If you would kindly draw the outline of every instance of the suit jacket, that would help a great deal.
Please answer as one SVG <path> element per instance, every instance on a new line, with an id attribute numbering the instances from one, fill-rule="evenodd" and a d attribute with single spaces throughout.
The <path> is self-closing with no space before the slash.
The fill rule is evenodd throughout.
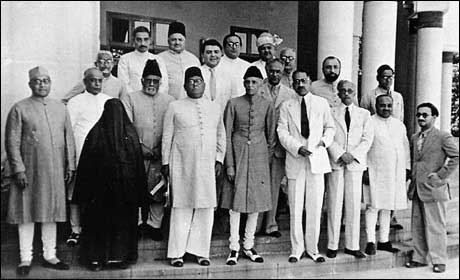
<path id="1" fill-rule="evenodd" d="M 408 198 L 412 200 L 416 190 L 421 201 L 426 202 L 430 202 L 445 201 L 449 199 L 449 189 L 446 178 L 455 170 L 459 163 L 459 150 L 455 143 L 452 135 L 433 127 L 428 131 L 421 151 L 419 152 L 417 148 L 417 142 L 420 132 L 413 135 L 410 142 L 411 146 L 412 166 L 412 180 L 408 192 Z M 428 178 L 428 175 L 434 172 L 438 174 L 440 180 L 436 180 L 432 178 Z M 445 160 L 449 158 L 447 162 Z"/>
<path id="2" fill-rule="evenodd" d="M 263 84 L 260 88 L 259 93 L 262 97 L 272 102 L 274 106 L 275 110 L 275 115 L 276 123 L 278 122 L 280 114 L 280 110 L 281 104 L 285 101 L 296 97 L 298 95 L 293 90 L 279 83 L 280 86 L 278 95 L 274 99 L 271 94 L 267 79 Z M 286 158 L 286 151 L 280 143 L 278 135 L 276 135 L 274 153 L 275 158 Z"/>
<path id="3" fill-rule="evenodd" d="M 328 103 L 326 99 L 308 93 L 304 98 L 307 108 L 307 113 L 310 125 L 310 134 L 308 140 L 308 150 L 313 153 L 309 157 L 311 165 L 311 172 L 317 174 L 326 173 L 331 171 L 330 164 L 327 153 L 326 148 L 330 146 L 333 140 L 335 132 L 335 127 Z M 299 148 L 305 144 L 306 140 L 301 134 L 301 98 L 299 97 L 286 101 L 281 105 L 277 131 L 280 142 L 286 150 L 286 174 L 289 179 L 296 179 L 300 168 L 305 166 L 306 158 L 298 154 Z M 319 146 L 321 139 L 327 147 Z"/>
<path id="4" fill-rule="evenodd" d="M 369 111 L 354 105 L 350 105 L 350 120 L 351 118 L 349 133 L 347 129 L 344 116 L 345 106 L 342 102 L 341 105 L 332 108 L 332 115 L 334 119 L 336 127 L 336 131 L 333 142 L 329 148 L 327 149 L 328 151 L 332 169 L 341 169 L 345 167 L 339 165 L 337 162 L 341 155 L 347 152 L 353 155 L 356 160 L 351 163 L 346 165 L 346 169 L 356 171 L 364 171 L 367 166 L 367 153 L 373 141 L 374 133 L 370 120 L 370 115 Z"/>

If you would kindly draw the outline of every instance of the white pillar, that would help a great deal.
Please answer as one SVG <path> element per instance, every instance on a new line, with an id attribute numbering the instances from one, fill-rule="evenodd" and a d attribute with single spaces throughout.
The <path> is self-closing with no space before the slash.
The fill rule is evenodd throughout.
<path id="1" fill-rule="evenodd" d="M 361 94 L 365 94 L 375 88 L 378 83 L 376 79 L 377 68 L 383 64 L 387 64 L 394 69 L 395 59 L 396 34 L 397 12 L 397 1 L 364 1 L 363 22 L 362 51 L 362 73 Z"/>
<path id="2" fill-rule="evenodd" d="M 68 1 L 53 2 L 49 1 L 2 1 L 1 6 L 1 133 L 3 139 L 6 117 L 12 105 L 18 101 L 31 95 L 31 91 L 28 86 L 28 70 L 38 65 L 44 66 L 49 71 L 52 82 L 50 97 L 59 99 L 74 85 L 81 79 L 84 69 L 94 65 L 95 56 L 100 46 L 99 34 L 100 16 L 100 1 L 84 1 L 80 2 Z M 2 140 L 1 147 L 4 152 L 4 144 Z"/>
<path id="3" fill-rule="evenodd" d="M 417 32 L 417 64 L 416 87 L 416 104 L 427 102 L 431 103 L 441 110 L 441 91 L 442 69 L 442 56 L 444 37 L 442 26 L 442 22 L 443 12 L 438 11 L 434 12 L 422 12 L 418 13 L 418 24 L 419 28 Z M 439 128 L 440 123 L 439 119 L 435 125 Z"/>
<path id="4" fill-rule="evenodd" d="M 442 56 L 442 87 L 441 96 L 440 119 L 440 127 L 442 131 L 451 132 L 451 121 L 452 89 L 453 67 L 453 52 L 445 51 Z"/>
<path id="5" fill-rule="evenodd" d="M 318 68 L 317 66 L 318 79 L 323 78 L 322 69 L 322 61 L 329 56 L 337 56 L 341 61 L 341 73 L 338 79 L 343 79 L 352 80 L 353 50 L 353 29 L 354 1 L 319 1 L 319 8 L 318 41 Z"/>

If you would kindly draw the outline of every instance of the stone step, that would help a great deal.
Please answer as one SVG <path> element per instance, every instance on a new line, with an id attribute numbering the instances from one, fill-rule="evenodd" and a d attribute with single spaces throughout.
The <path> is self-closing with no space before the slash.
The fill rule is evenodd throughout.
<path id="1" fill-rule="evenodd" d="M 374 256 L 368 256 L 364 259 L 357 259 L 340 251 L 335 259 L 326 258 L 326 263 L 315 263 L 307 258 L 301 259 L 298 263 L 292 264 L 287 261 L 288 255 L 283 253 L 269 254 L 263 254 L 264 263 L 253 263 L 240 256 L 237 266 L 229 266 L 225 264 L 226 257 L 211 257 L 211 265 L 207 267 L 200 267 L 192 257 L 186 257 L 184 267 L 178 268 L 170 266 L 168 260 L 140 261 L 126 270 L 103 270 L 99 272 L 92 272 L 79 265 L 71 265 L 71 269 L 67 271 L 58 271 L 44 268 L 40 266 L 40 261 L 34 261 L 29 278 L 54 278 L 61 279 L 94 278 L 153 278 L 158 279 L 193 278 L 226 278 L 230 279 L 251 278 L 308 278 L 329 275 L 351 271 L 364 271 L 400 267 L 409 259 L 410 251 L 410 242 L 394 244 L 402 251 L 396 254 L 380 251 Z M 459 250 L 458 234 L 451 234 L 448 239 L 448 250 L 449 258 L 458 258 Z M 4 264 L 2 261 L 1 278 L 17 278 L 15 272 L 16 264 Z"/>

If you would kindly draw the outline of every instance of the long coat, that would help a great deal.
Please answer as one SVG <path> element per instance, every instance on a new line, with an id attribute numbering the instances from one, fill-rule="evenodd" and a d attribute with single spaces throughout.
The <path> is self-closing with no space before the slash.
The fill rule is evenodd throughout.
<path id="1" fill-rule="evenodd" d="M 274 108 L 270 101 L 263 98 L 259 95 L 254 96 L 250 102 L 248 95 L 230 99 L 227 105 L 224 116 L 224 121 L 227 134 L 227 151 L 225 161 L 226 168 L 234 168 L 236 174 L 234 184 L 232 184 L 226 180 L 223 190 L 221 207 L 244 213 L 264 212 L 270 210 L 272 207 L 271 197 L 269 159 L 273 154 L 273 150 L 275 142 L 275 128 L 276 122 Z"/>
<path id="2" fill-rule="evenodd" d="M 406 179 L 406 169 L 411 170 L 409 142 L 406 133 L 406 129 L 403 123 L 394 117 L 390 117 L 386 119 L 382 118 L 377 115 L 372 115 L 371 121 L 374 131 L 374 140 L 367 155 L 368 161 L 368 168 L 370 185 L 363 185 L 363 197 L 365 202 L 378 209 L 397 210 L 407 208 Z"/>
<path id="3" fill-rule="evenodd" d="M 222 163 L 225 155 L 226 137 L 220 107 L 206 98 L 194 99 L 187 97 L 182 99 L 171 102 L 165 115 L 164 119 L 162 143 L 162 161 L 164 166 L 169 163 L 172 207 L 181 208 L 211 208 L 217 206 L 216 197 L 215 162 L 218 161 Z"/>
<path id="4" fill-rule="evenodd" d="M 29 185 L 23 190 L 13 184 L 10 191 L 7 222 L 17 224 L 36 222 L 66 222 L 65 176 L 65 169 L 75 170 L 75 144 L 69 115 L 65 106 L 62 102 L 52 99 L 46 98 L 42 101 L 35 97 L 30 97 L 20 101 L 13 106 L 7 118 L 5 134 L 5 147 L 12 173 L 25 172 Z"/>

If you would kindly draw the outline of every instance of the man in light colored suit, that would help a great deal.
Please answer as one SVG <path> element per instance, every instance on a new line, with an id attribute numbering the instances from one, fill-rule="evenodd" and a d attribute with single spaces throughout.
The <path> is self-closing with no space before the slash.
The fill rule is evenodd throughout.
<path id="1" fill-rule="evenodd" d="M 413 135 L 410 142 L 412 159 L 412 180 L 408 192 L 408 197 L 412 202 L 412 219 L 411 223 L 414 251 L 412 258 L 405 266 L 409 268 L 427 266 L 427 256 L 429 256 L 433 265 L 433 272 L 444 272 L 446 268 L 447 254 L 447 239 L 446 222 L 447 202 L 450 198 L 450 192 L 447 177 L 459 166 L 459 150 L 451 134 L 441 131 L 433 126 L 439 114 L 437 109 L 432 103 L 422 103 L 417 106 L 417 121 L 422 130 Z"/>
<path id="2" fill-rule="evenodd" d="M 270 165 L 271 176 L 272 210 L 265 212 L 263 215 L 259 215 L 259 229 L 264 219 L 264 228 L 260 230 L 260 232 L 277 238 L 281 236 L 276 219 L 281 182 L 285 174 L 285 161 L 286 151 L 280 143 L 277 137 L 276 141 L 273 160 Z M 296 97 L 295 91 L 281 84 L 281 75 L 284 67 L 283 63 L 279 58 L 269 60 L 266 64 L 266 72 L 268 76 L 260 89 L 260 95 L 264 98 L 272 102 L 275 108 L 276 122 L 278 122 L 280 109 L 282 102 Z"/>
<path id="3" fill-rule="evenodd" d="M 352 255 L 358 258 L 365 258 L 365 256 L 359 249 L 360 217 L 361 192 L 362 175 L 367 165 L 367 153 L 372 143 L 374 134 L 370 120 L 370 112 L 353 104 L 353 100 L 356 94 L 355 85 L 351 82 L 347 80 L 341 80 L 338 84 L 337 88 L 339 97 L 342 103 L 332 109 L 332 115 L 334 119 L 336 127 L 336 132 L 333 143 L 328 147 L 328 151 L 332 169 L 332 173 L 328 174 L 327 185 L 328 197 L 327 202 L 328 238 L 328 247 L 327 256 L 335 259 L 338 249 L 343 205 L 345 211 L 344 215 L 345 221 L 345 253 Z"/>
<path id="4" fill-rule="evenodd" d="M 288 192 L 290 211 L 290 224 L 291 254 L 288 262 L 298 262 L 305 250 L 308 256 L 316 262 L 322 262 L 326 260 L 319 254 L 318 247 L 321 213 L 324 191 L 324 173 L 329 173 L 331 169 L 326 148 L 330 146 L 333 140 L 335 132 L 334 120 L 331 115 L 329 105 L 326 99 L 313 95 L 309 91 L 311 81 L 306 71 L 298 70 L 293 73 L 294 90 L 298 93 L 296 97 L 284 102 L 281 106 L 277 130 L 280 142 L 286 150 L 286 173 L 288 180 Z M 304 207 L 306 212 L 306 227 L 304 232 L 302 226 L 302 215 Z"/>

